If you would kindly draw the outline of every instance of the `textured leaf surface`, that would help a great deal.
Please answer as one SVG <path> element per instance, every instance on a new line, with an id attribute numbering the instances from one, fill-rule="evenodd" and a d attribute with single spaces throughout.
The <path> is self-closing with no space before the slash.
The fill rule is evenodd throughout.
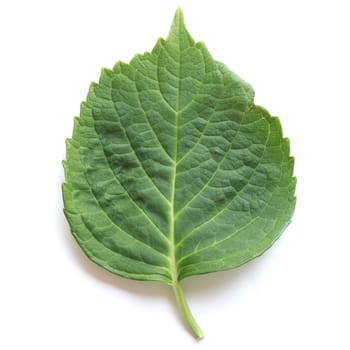
<path id="1" fill-rule="evenodd" d="M 74 236 L 87 255 L 98 264 L 116 274 L 133 279 L 161 281 L 173 285 L 187 276 L 234 268 L 261 254 L 271 246 L 290 222 L 295 206 L 295 180 L 293 176 L 293 160 L 289 154 L 289 141 L 283 138 L 279 119 L 271 116 L 264 108 L 253 105 L 253 89 L 221 63 L 214 60 L 203 43 L 195 43 L 185 28 L 182 13 L 178 10 L 167 40 L 160 39 L 150 54 L 136 55 L 130 64 L 118 62 L 112 70 L 103 69 L 99 83 L 91 86 L 86 102 L 82 103 L 80 117 L 76 118 L 72 139 L 67 140 L 66 181 L 63 187 L 65 213 Z"/>

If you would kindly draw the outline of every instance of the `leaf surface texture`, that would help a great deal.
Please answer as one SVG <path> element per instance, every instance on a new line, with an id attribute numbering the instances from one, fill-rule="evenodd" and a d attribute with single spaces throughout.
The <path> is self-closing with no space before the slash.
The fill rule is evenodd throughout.
<path id="1" fill-rule="evenodd" d="M 66 181 L 63 186 L 64 210 L 74 236 L 85 253 L 95 262 L 111 272 L 132 279 L 160 281 L 172 285 L 188 276 L 235 268 L 261 254 L 272 245 L 290 222 L 295 206 L 295 179 L 293 175 L 293 160 L 290 156 L 289 141 L 283 138 L 279 119 L 271 116 L 264 108 L 255 105 L 253 88 L 233 73 L 223 64 L 213 59 L 203 43 L 196 43 L 185 28 L 182 13 L 178 9 L 167 40 L 159 39 L 152 52 L 135 56 L 129 64 L 118 62 L 112 70 L 103 69 L 98 84 L 91 85 L 86 101 L 81 106 L 80 118 L 76 118 L 72 139 L 67 140 L 67 158 L 64 164 Z"/>

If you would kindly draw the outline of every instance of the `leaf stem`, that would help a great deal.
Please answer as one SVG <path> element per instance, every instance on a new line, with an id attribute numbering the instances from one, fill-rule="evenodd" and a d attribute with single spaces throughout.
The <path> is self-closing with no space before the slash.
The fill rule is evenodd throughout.
<path id="1" fill-rule="evenodd" d="M 199 339 L 204 337 L 204 333 L 203 332 L 195 320 L 190 310 L 187 302 L 184 295 L 183 289 L 179 282 L 175 281 L 173 285 L 173 288 L 178 306 L 181 314 L 187 326 L 194 336 Z"/>

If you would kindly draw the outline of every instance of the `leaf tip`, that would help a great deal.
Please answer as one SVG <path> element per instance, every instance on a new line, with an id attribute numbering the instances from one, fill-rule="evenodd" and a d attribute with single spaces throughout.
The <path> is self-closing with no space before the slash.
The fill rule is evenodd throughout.
<path id="1" fill-rule="evenodd" d="M 175 33 L 177 34 L 178 33 L 180 29 L 184 27 L 184 16 L 181 7 L 178 7 L 176 10 L 172 23 L 169 35 L 169 37 Z"/>
<path id="2" fill-rule="evenodd" d="M 182 21 L 184 21 L 184 17 L 183 12 L 180 6 L 178 6 L 175 13 L 174 20 L 174 21 L 176 20 L 184 22 Z"/>
<path id="3" fill-rule="evenodd" d="M 172 41 L 176 43 L 180 43 L 182 41 L 184 46 L 193 45 L 194 41 L 191 37 L 186 28 L 185 24 L 184 17 L 181 7 L 177 7 L 174 18 L 171 27 L 167 40 Z"/>

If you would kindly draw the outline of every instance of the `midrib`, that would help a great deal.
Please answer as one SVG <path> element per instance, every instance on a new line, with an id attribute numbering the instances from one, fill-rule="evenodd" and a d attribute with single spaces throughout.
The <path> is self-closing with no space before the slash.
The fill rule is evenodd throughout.
<path id="1" fill-rule="evenodd" d="M 178 147 L 178 137 L 179 121 L 180 101 L 181 73 L 181 64 L 180 66 L 181 58 L 181 51 L 180 44 L 179 42 L 178 69 L 178 92 L 176 108 L 175 119 L 175 135 L 174 158 L 173 174 L 172 183 L 172 192 L 170 206 L 170 253 L 171 269 L 172 279 L 173 285 L 177 284 L 178 280 L 178 274 L 176 261 L 175 242 L 175 203 L 176 181 L 177 169 Z"/>
<path id="2" fill-rule="evenodd" d="M 176 163 L 177 155 L 177 145 L 178 123 L 178 112 L 176 112 L 176 143 L 174 156 L 175 162 L 173 170 L 172 187 L 172 194 L 170 204 L 170 255 L 171 271 L 173 284 L 177 282 L 177 276 L 178 276 L 176 263 L 175 244 L 175 201 L 176 181 L 176 177 L 177 167 Z"/>

